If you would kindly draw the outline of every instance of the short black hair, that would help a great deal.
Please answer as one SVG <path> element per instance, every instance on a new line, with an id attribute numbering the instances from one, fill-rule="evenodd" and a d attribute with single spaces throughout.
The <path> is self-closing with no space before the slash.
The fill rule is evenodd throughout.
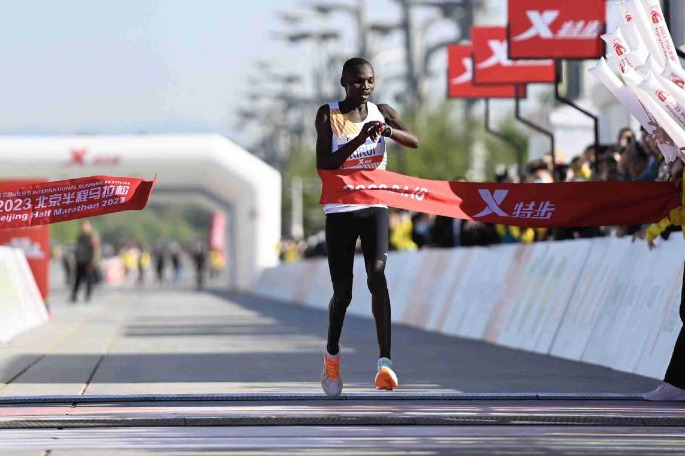
<path id="1" fill-rule="evenodd" d="M 607 155 L 601 160 L 606 164 L 618 164 L 618 162 L 613 155 Z"/>
<path id="2" fill-rule="evenodd" d="M 362 66 L 367 65 L 373 68 L 370 62 L 363 58 L 359 57 L 355 57 L 347 60 L 344 64 L 342 70 L 342 74 L 344 75 L 348 73 L 354 69 Z"/>
<path id="3" fill-rule="evenodd" d="M 549 166 L 545 161 L 541 159 L 538 159 L 531 162 L 527 165 L 527 169 L 528 173 L 533 173 L 540 170 L 549 171 Z"/>
<path id="4" fill-rule="evenodd" d="M 618 140 L 620 140 L 622 136 L 626 133 L 630 133 L 632 137 L 633 135 L 634 137 L 634 133 L 631 127 L 624 127 L 620 129 L 618 135 Z"/>

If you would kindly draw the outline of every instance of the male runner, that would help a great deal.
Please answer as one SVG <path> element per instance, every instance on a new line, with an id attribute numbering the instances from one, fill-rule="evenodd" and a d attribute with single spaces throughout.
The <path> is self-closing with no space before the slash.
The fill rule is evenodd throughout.
<path id="1" fill-rule="evenodd" d="M 336 397 L 341 393 L 343 384 L 340 372 L 340 354 L 339 343 L 345 314 L 352 298 L 353 267 L 356 241 L 360 237 L 367 275 L 367 284 L 370 291 L 380 353 L 375 380 L 376 388 L 390 390 L 398 386 L 397 376 L 393 371 L 390 351 L 391 341 L 391 308 L 384 270 L 387 258 L 389 221 L 387 205 L 327 204 L 323 207 L 326 215 L 326 241 L 333 293 L 329 306 L 328 337 L 321 382 L 323 390 L 328 397 Z M 369 62 L 360 58 L 353 58 L 344 63 L 340 82 L 347 94 L 343 101 L 326 104 L 319 108 L 315 122 L 317 134 L 316 156 L 318 169 L 385 169 L 387 160 L 385 139 L 390 138 L 402 146 L 416 149 L 419 144 L 418 138 L 405 126 L 396 110 L 385 104 L 375 105 L 368 100 L 375 87 L 374 70 Z"/>

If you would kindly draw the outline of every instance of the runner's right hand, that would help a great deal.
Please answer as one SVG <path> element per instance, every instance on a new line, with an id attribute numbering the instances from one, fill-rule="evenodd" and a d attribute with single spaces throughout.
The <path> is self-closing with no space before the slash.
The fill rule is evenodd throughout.
<path id="1" fill-rule="evenodd" d="M 380 136 L 380 132 L 379 128 L 383 123 L 379 121 L 371 121 L 366 123 L 365 123 L 360 132 L 359 136 L 364 139 L 370 138 L 374 141 L 377 141 Z"/>

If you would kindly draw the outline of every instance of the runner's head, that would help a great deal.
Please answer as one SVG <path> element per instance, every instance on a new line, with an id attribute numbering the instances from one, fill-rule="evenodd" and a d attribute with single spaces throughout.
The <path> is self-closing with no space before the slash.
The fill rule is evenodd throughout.
<path id="1" fill-rule="evenodd" d="M 341 84 L 345 89 L 347 99 L 355 103 L 361 104 L 369 100 L 371 94 L 375 87 L 375 79 L 373 67 L 368 61 L 362 58 L 353 58 L 346 61 L 342 68 Z"/>
<path id="2" fill-rule="evenodd" d="M 83 234 L 90 235 L 92 232 L 93 231 L 91 223 L 87 220 L 83 220 L 81 223 L 81 231 Z"/>

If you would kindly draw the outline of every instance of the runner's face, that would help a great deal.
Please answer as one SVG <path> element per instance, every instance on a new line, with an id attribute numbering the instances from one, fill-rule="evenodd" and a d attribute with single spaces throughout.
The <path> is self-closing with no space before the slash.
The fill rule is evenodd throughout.
<path id="1" fill-rule="evenodd" d="M 351 101 L 359 103 L 367 102 L 375 87 L 375 78 L 373 68 L 368 65 L 362 65 L 354 68 L 344 74 L 341 80 L 341 84 L 345 88 L 347 97 Z"/>

